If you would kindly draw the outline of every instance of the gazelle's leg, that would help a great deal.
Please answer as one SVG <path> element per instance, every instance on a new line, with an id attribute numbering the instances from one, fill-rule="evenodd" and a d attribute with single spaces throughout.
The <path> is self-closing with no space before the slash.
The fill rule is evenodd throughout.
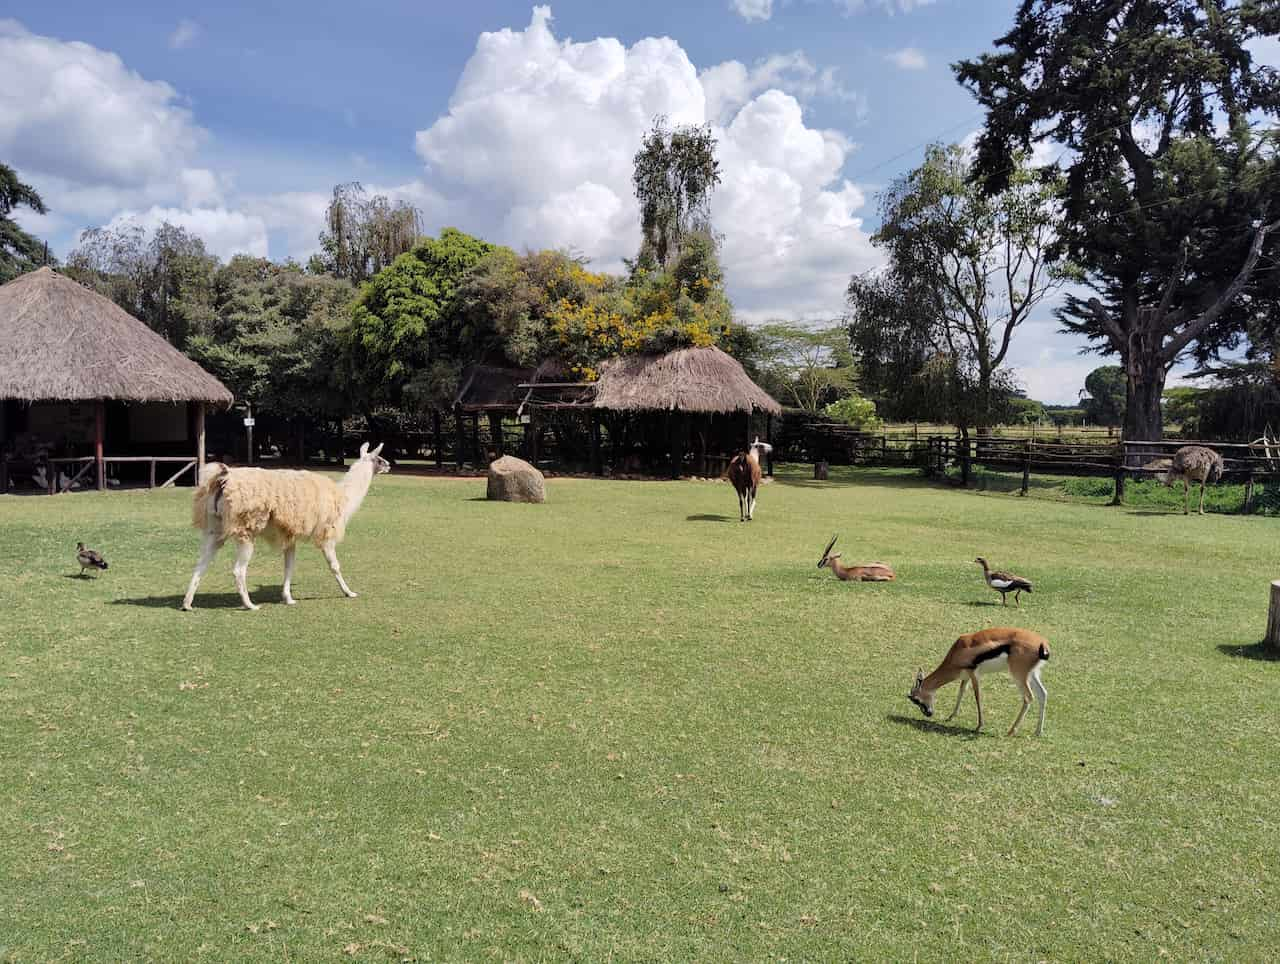
<path id="1" fill-rule="evenodd" d="M 971 683 L 977 709 L 977 714 L 978 718 L 977 723 L 976 730 L 980 731 L 982 729 L 984 720 L 980 695 L 980 690 L 978 678 L 976 673 L 969 673 L 969 679 Z"/>
<path id="2" fill-rule="evenodd" d="M 954 719 L 958 712 L 961 704 L 967 683 L 967 679 L 961 678 L 958 697 L 954 708 L 952 712 L 943 722 L 949 722 Z"/>
<path id="3" fill-rule="evenodd" d="M 295 601 L 291 594 L 291 584 L 296 557 L 296 545 L 289 545 L 284 552 L 284 581 L 282 591 L 283 602 L 287 605 L 294 605 Z"/>
<path id="4" fill-rule="evenodd" d="M 331 542 L 325 543 L 322 547 L 322 551 L 329 565 L 330 569 L 343 593 L 350 598 L 356 598 L 357 594 L 350 589 L 343 578 L 340 569 L 340 565 L 337 559 L 335 545 Z"/>
<path id="5" fill-rule="evenodd" d="M 1039 666 L 1030 674 L 1028 682 L 1039 704 L 1039 717 L 1036 732 L 1037 737 L 1042 735 L 1044 726 L 1047 700 L 1047 691 L 1039 677 Z"/>
<path id="6" fill-rule="evenodd" d="M 1018 714 L 1008 732 L 1006 736 L 1012 736 L 1023 718 L 1032 700 L 1032 696 L 1026 678 L 1019 682 L 1022 692 L 1023 702 Z"/>
<path id="7" fill-rule="evenodd" d="M 254 604 L 249 596 L 246 583 L 248 566 L 254 551 L 254 543 L 250 540 L 240 541 L 237 550 L 237 557 L 233 567 L 233 572 L 237 588 L 245 608 L 249 610 L 258 610 L 258 606 Z"/>
<path id="8" fill-rule="evenodd" d="M 185 611 L 191 611 L 195 592 L 203 575 L 215 557 L 221 545 L 216 534 L 206 533 L 199 558 L 194 571 L 181 607 Z"/>

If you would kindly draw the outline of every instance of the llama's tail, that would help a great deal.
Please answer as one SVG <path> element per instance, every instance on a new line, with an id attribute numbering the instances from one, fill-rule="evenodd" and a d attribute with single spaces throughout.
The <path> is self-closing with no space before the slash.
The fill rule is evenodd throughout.
<path id="1" fill-rule="evenodd" d="M 206 464 L 200 472 L 197 487 L 193 498 L 192 515 L 193 526 L 204 531 L 209 530 L 220 515 L 223 492 L 229 469 L 224 463 L 212 462 Z"/>

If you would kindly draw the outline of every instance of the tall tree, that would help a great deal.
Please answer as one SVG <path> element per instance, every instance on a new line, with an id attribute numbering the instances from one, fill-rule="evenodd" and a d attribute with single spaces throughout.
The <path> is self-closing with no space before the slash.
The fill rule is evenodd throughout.
<path id="1" fill-rule="evenodd" d="M 1119 366 L 1109 365 L 1096 368 L 1087 375 L 1082 395 L 1088 396 L 1081 402 L 1086 418 L 1098 425 L 1109 426 L 1120 426 L 1124 419 L 1126 395 L 1126 379 L 1124 369 Z"/>
<path id="2" fill-rule="evenodd" d="M 20 181 L 16 171 L 0 162 L 0 285 L 44 262 L 45 245 L 20 227 L 10 216 L 15 208 L 23 206 L 43 215 L 47 210 L 39 194 L 31 186 Z"/>
<path id="3" fill-rule="evenodd" d="M 971 181 L 968 153 L 960 146 L 936 146 L 929 147 L 923 164 L 894 182 L 881 198 L 882 225 L 872 241 L 887 252 L 897 274 L 908 279 L 915 290 L 929 299 L 938 351 L 971 364 L 977 377 L 976 424 L 982 430 L 994 423 L 996 403 L 992 388 L 995 374 L 1008 355 L 1014 333 L 1044 299 L 1064 283 L 1068 273 L 1050 254 L 1058 188 L 1056 180 L 1042 178 L 1019 157 L 999 192 L 987 193 Z"/>
<path id="4" fill-rule="evenodd" d="M 850 350 L 847 329 L 838 326 L 817 328 L 779 321 L 766 324 L 756 329 L 759 342 L 755 357 L 760 368 L 762 386 L 777 398 L 784 399 L 807 413 L 816 414 L 825 406 L 853 393 L 856 382 L 856 370 Z"/>
<path id="5" fill-rule="evenodd" d="M 719 164 L 715 157 L 716 142 L 709 125 L 690 125 L 669 129 L 665 116 L 658 116 L 634 158 L 633 184 L 641 210 L 642 245 L 637 264 L 643 267 L 667 267 L 678 257 L 685 237 L 697 232 L 711 235 L 710 204 L 713 191 L 720 182 Z"/>
<path id="6" fill-rule="evenodd" d="M 956 64 L 957 77 L 989 112 L 978 146 L 977 174 L 989 191 L 1003 190 L 1014 157 L 1039 142 L 1061 146 L 1067 187 L 1057 249 L 1081 267 L 1093 297 L 1069 296 L 1059 316 L 1067 330 L 1084 334 L 1102 353 L 1119 355 L 1127 375 L 1125 434 L 1133 439 L 1158 439 L 1162 431 L 1161 397 L 1168 370 L 1187 352 L 1204 361 L 1238 342 L 1246 320 L 1274 296 L 1273 285 L 1255 270 L 1275 228 L 1277 173 L 1274 130 L 1257 134 L 1249 127 L 1252 118 L 1280 116 L 1280 74 L 1253 63 L 1248 42 L 1280 32 L 1280 8 L 1250 0 L 1118 0 L 1106 3 L 1065 0 L 1021 0 L 1013 29 L 995 42 L 999 51 Z"/>
<path id="7" fill-rule="evenodd" d="M 358 285 L 390 265 L 398 256 L 411 250 L 422 233 L 421 213 L 405 201 L 391 201 L 383 195 L 369 196 L 359 181 L 336 185 L 326 212 L 326 225 L 319 238 L 322 251 L 316 266 L 329 273 Z"/>
<path id="8" fill-rule="evenodd" d="M 112 300 L 181 348 L 192 335 L 203 333 L 212 322 L 213 279 L 219 260 L 206 250 L 203 240 L 182 227 L 163 222 L 150 236 L 140 225 L 132 221 L 117 225 L 87 229 L 67 260 L 67 273 Z"/>

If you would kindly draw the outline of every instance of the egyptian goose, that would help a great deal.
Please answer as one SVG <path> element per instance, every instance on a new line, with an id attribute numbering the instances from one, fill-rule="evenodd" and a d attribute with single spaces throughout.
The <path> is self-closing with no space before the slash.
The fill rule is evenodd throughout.
<path id="1" fill-rule="evenodd" d="M 97 551 L 86 548 L 82 542 L 77 542 L 77 562 L 81 567 L 80 576 L 83 577 L 86 569 L 107 570 L 109 565 Z"/>
<path id="2" fill-rule="evenodd" d="M 992 589 L 1001 593 L 1003 604 L 1007 606 L 1007 592 L 1015 592 L 1015 605 L 1020 605 L 1019 600 L 1021 591 L 1032 592 L 1032 583 L 1024 578 L 1008 572 L 989 569 L 987 561 L 982 557 L 977 557 L 974 562 L 983 566 L 985 583 Z"/>

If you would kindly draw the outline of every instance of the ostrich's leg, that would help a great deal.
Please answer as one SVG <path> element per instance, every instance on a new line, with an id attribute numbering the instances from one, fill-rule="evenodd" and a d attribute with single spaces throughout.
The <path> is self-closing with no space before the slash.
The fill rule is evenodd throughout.
<path id="1" fill-rule="evenodd" d="M 1205 490 L 1205 480 L 1203 477 L 1200 482 L 1200 493 L 1198 513 L 1202 515 L 1204 514 L 1203 505 Z"/>
<path id="2" fill-rule="evenodd" d="M 216 534 L 206 533 L 199 558 L 194 571 L 181 607 L 185 612 L 193 609 L 192 605 L 195 592 L 203 575 L 215 557 L 221 545 Z"/>
<path id="3" fill-rule="evenodd" d="M 295 601 L 291 594 L 291 584 L 296 557 L 296 545 L 289 545 L 284 552 L 284 581 L 282 591 L 283 602 L 287 605 L 294 605 Z"/>
<path id="4" fill-rule="evenodd" d="M 340 571 L 340 565 L 336 555 L 336 549 L 334 543 L 325 543 L 322 547 L 322 551 L 329 565 L 330 569 L 343 593 L 350 598 L 356 598 L 357 594 L 348 587 Z"/>
<path id="5" fill-rule="evenodd" d="M 254 551 L 254 544 L 250 539 L 239 543 L 237 551 L 237 557 L 233 569 L 236 585 L 244 606 L 247 610 L 258 610 L 258 606 L 254 604 L 249 596 L 246 583 L 248 566 Z"/>
<path id="6" fill-rule="evenodd" d="M 1189 479 L 1185 476 L 1183 477 L 1184 487 L 1184 514 L 1189 514 Z"/>

